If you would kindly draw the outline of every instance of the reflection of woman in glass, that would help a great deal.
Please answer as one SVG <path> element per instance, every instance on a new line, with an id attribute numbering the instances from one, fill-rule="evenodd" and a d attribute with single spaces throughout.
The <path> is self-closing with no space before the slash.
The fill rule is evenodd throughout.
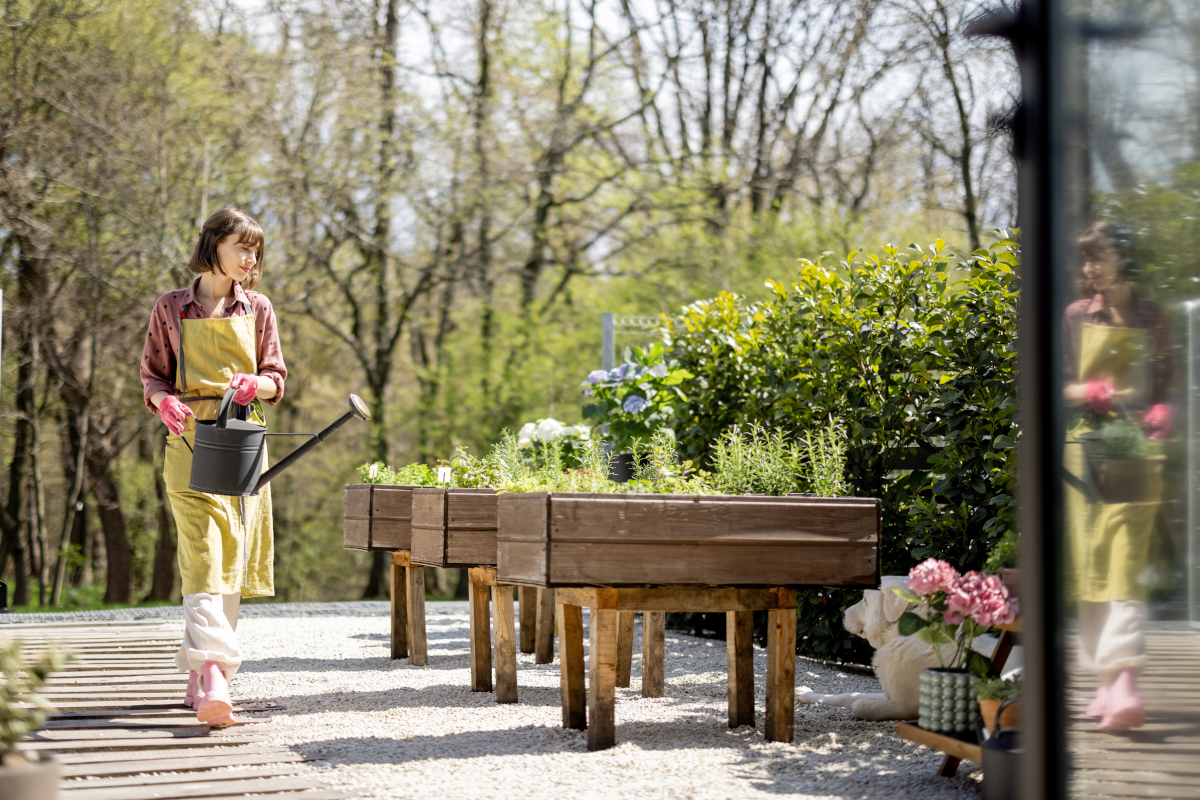
<path id="1" fill-rule="evenodd" d="M 1086 714 L 1100 719 L 1102 730 L 1120 731 L 1145 725 L 1145 712 L 1135 682 L 1145 663 L 1146 591 L 1143 578 L 1162 490 L 1162 459 L 1157 443 L 1168 435 L 1172 421 L 1168 400 L 1173 377 L 1169 329 L 1163 308 L 1139 296 L 1131 280 L 1136 266 L 1128 232 L 1110 220 L 1093 224 L 1079 239 L 1082 263 L 1080 286 L 1084 298 L 1068 306 L 1063 319 L 1065 403 L 1076 410 L 1069 418 L 1064 460 L 1066 471 L 1066 524 L 1074 576 L 1073 597 L 1078 600 L 1080 666 L 1097 674 L 1101 685 Z"/>

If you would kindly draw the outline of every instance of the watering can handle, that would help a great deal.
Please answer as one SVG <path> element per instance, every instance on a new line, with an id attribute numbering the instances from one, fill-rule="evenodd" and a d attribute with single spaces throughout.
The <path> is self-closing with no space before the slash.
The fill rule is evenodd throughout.
<path id="1" fill-rule="evenodd" d="M 1001 730 L 1000 721 L 1001 717 L 1006 709 L 1011 705 L 1021 699 L 1019 695 L 1005 701 L 998 707 L 994 722 L 993 730 L 997 733 Z"/>
<path id="2" fill-rule="evenodd" d="M 221 428 L 225 428 L 227 422 L 229 411 L 233 403 L 233 399 L 238 389 L 232 387 L 227 390 L 223 396 L 220 404 L 216 423 L 216 427 Z"/>

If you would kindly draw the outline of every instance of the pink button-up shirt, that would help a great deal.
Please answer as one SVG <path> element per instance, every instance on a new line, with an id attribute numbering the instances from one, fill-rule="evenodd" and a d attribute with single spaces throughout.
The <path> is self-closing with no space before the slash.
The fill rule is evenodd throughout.
<path id="1" fill-rule="evenodd" d="M 151 316 L 140 369 L 146 407 L 153 412 L 158 413 L 150 398 L 160 390 L 174 394 L 179 342 L 179 319 L 206 319 L 211 315 L 196 298 L 198 279 L 188 287 L 165 294 L 159 298 Z M 252 313 L 255 320 L 258 360 L 258 375 L 271 378 L 277 386 L 277 394 L 265 402 L 274 405 L 282 399 L 287 371 L 282 354 L 275 315 L 269 299 L 261 293 L 243 290 L 239 284 L 233 283 L 234 300 L 225 310 L 226 317 L 233 318 Z"/>

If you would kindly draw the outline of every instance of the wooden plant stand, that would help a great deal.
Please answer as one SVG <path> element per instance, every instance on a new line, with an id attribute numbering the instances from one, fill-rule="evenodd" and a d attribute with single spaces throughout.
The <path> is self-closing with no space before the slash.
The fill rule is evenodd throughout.
<path id="1" fill-rule="evenodd" d="M 399 550 L 392 553 L 391 618 L 391 659 L 410 658 L 410 663 L 415 666 L 426 666 L 428 658 L 425 613 L 425 592 L 424 567 L 412 563 L 410 550 Z"/>
<path id="2" fill-rule="evenodd" d="M 727 613 L 728 695 L 730 727 L 755 724 L 752 631 L 754 610 L 768 611 L 768 663 L 765 738 L 769 741 L 793 741 L 794 725 L 796 622 L 796 591 L 788 588 L 748 588 L 680 586 L 639 586 L 631 587 L 561 587 L 556 590 L 563 727 L 588 731 L 588 749 L 595 752 L 615 745 L 615 690 L 622 678 L 627 687 L 629 668 L 621 666 L 631 659 L 634 611 L 644 611 L 642 696 L 663 697 L 663 661 L 666 611 Z M 582 607 L 591 609 L 589 680 L 585 691 L 584 675 Z"/>
<path id="3" fill-rule="evenodd" d="M 982 764 L 981 748 L 978 744 L 921 728 L 914 722 L 899 722 L 896 727 L 899 738 L 919 744 L 944 753 L 945 756 L 937 774 L 943 777 L 951 777 L 956 774 L 961 761 L 967 760 Z M 991 659 L 992 667 L 998 672 L 1002 671 L 1015 643 L 1015 637 L 1020 631 L 1021 626 L 1019 618 L 1011 624 L 999 626 L 1001 633 Z"/>
<path id="4" fill-rule="evenodd" d="M 468 569 L 469 586 L 471 691 L 493 691 L 492 675 L 493 661 L 495 666 L 495 694 L 498 703 L 513 703 L 518 701 L 516 651 L 516 631 L 513 608 L 513 585 L 498 583 L 496 567 L 477 567 Z M 554 591 L 549 589 L 534 590 L 530 587 L 520 587 L 521 652 L 535 652 L 535 663 L 546 664 L 553 661 Z M 495 606 L 494 622 L 491 610 Z"/>

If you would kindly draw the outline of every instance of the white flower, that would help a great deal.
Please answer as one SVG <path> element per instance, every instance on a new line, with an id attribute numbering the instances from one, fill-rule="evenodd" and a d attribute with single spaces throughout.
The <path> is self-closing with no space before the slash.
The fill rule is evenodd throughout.
<path id="1" fill-rule="evenodd" d="M 521 437 L 518 442 L 518 447 L 522 449 L 530 449 L 533 445 L 533 440 L 529 437 Z"/>
<path id="2" fill-rule="evenodd" d="M 577 432 L 576 428 L 572 426 L 566 426 L 562 428 L 561 437 L 570 438 L 576 436 Z"/>
<path id="3" fill-rule="evenodd" d="M 575 427 L 575 432 L 579 439 L 585 441 L 590 440 L 590 428 L 580 425 Z"/>
<path id="4" fill-rule="evenodd" d="M 534 436 L 536 425 L 535 423 L 527 423 L 521 427 L 518 433 L 518 439 L 528 439 Z"/>
<path id="5" fill-rule="evenodd" d="M 535 436 L 541 441 L 548 442 L 562 435 L 564 428 L 562 424 L 552 418 L 547 418 L 539 422 L 536 427 Z"/>

